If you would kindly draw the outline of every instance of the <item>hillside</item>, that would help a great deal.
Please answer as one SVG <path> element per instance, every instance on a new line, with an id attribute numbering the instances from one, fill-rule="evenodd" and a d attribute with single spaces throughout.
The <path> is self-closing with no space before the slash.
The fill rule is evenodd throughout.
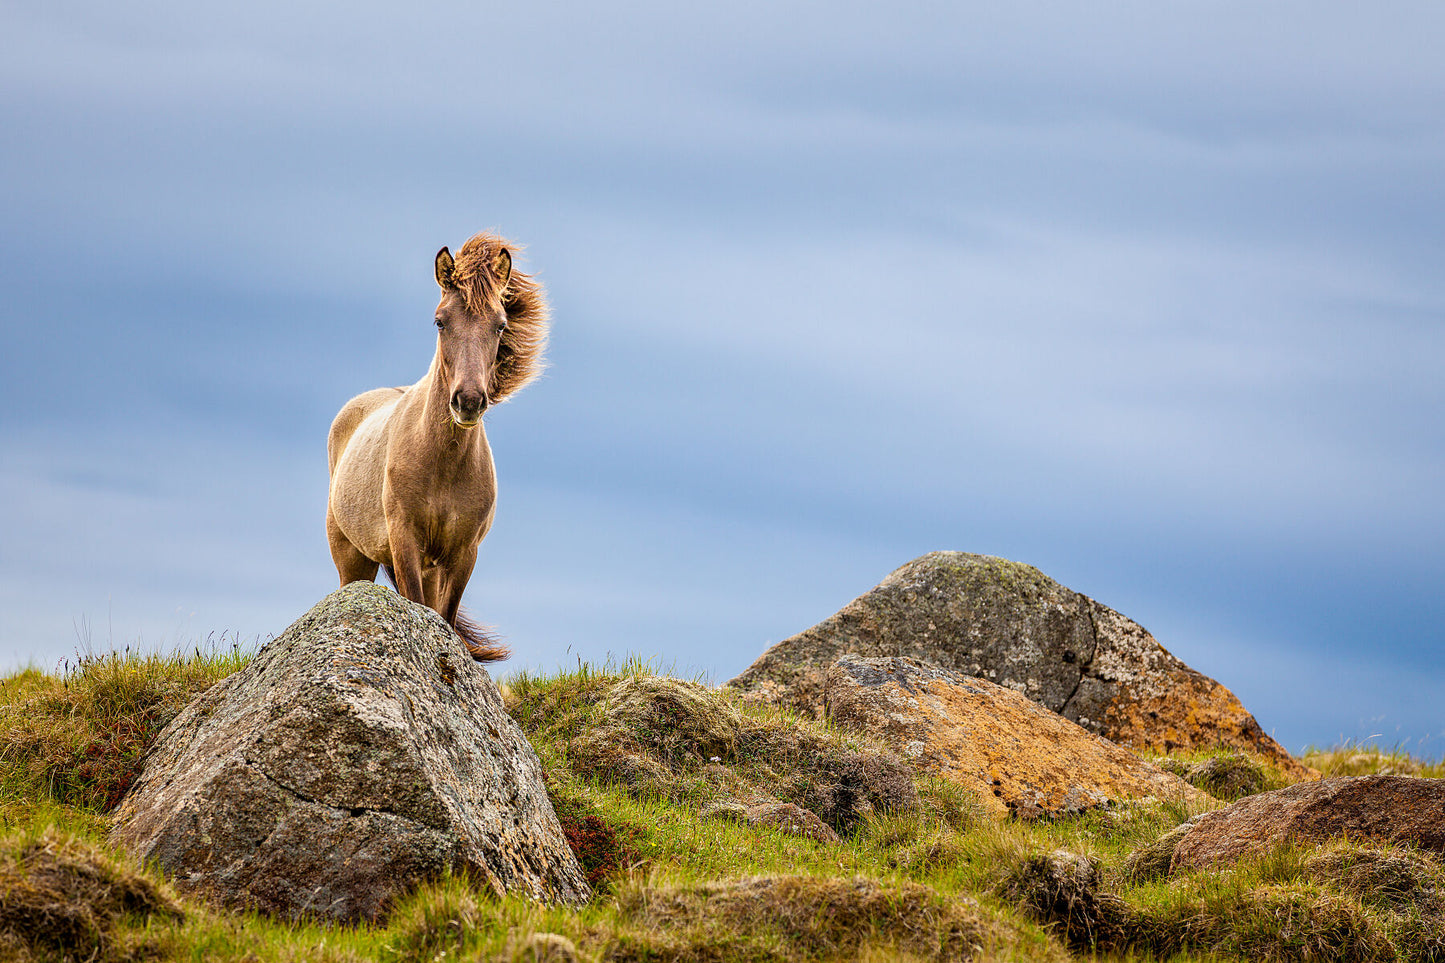
<path id="1" fill-rule="evenodd" d="M 1434 857 L 1399 846 L 1344 841 L 1273 849 L 1228 868 L 1160 875 L 1147 858 L 1153 843 L 1191 815 L 1182 804 L 1139 803 L 1048 820 L 992 819 L 957 785 L 919 775 L 884 746 L 702 684 L 655 674 L 639 661 L 510 679 L 502 686 L 508 707 L 542 760 L 553 803 L 596 894 L 579 910 L 544 907 L 518 898 L 494 899 L 486 888 L 459 877 L 436 880 L 399 902 L 381 925 L 349 927 L 283 922 L 177 895 L 164 878 L 104 844 L 108 813 L 128 786 L 151 739 L 192 697 L 244 665 L 244 654 L 196 652 L 166 656 L 112 655 L 81 660 L 57 675 L 28 670 L 0 681 L 0 820 L 0 945 L 6 958 L 25 960 L 401 961 L 448 960 L 1063 960 L 1096 954 L 1103 959 L 1440 959 L 1445 950 L 1445 871 Z M 1302 761 L 1327 775 L 1399 772 L 1439 777 L 1445 770 L 1374 748 L 1349 747 L 1310 754 Z M 1240 768 L 1264 777 L 1244 787 L 1267 788 L 1290 781 L 1278 770 L 1233 754 L 1226 765 L 1199 765 L 1206 753 L 1164 762 L 1201 783 Z M 830 788 L 847 765 L 873 774 L 871 797 L 843 804 Z M 1215 781 L 1204 788 L 1228 796 L 1231 783 Z"/>

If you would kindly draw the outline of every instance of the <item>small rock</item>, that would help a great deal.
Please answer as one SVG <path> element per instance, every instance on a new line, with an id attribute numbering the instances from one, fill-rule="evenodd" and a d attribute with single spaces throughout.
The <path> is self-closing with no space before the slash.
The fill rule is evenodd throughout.
<path id="1" fill-rule="evenodd" d="M 751 825 L 772 828 L 792 835 L 796 835 L 827 843 L 841 842 L 839 835 L 813 812 L 791 803 L 770 801 L 746 805 L 736 802 L 715 803 L 703 809 L 700 815 L 731 819 Z"/>
<path id="2" fill-rule="evenodd" d="M 1193 825 L 1191 821 L 1182 824 L 1162 835 L 1152 843 L 1143 846 L 1129 854 L 1125 859 L 1124 868 L 1126 876 L 1133 881 L 1142 882 L 1160 878 L 1167 876 L 1171 869 L 1175 849 L 1180 841 Z"/>
<path id="3" fill-rule="evenodd" d="M 569 939 L 559 934 L 549 933 L 535 933 L 512 956 L 513 963 L 577 963 L 579 957 L 575 944 Z"/>
<path id="4" fill-rule="evenodd" d="M 1089 857 L 1064 850 L 1029 858 L 1006 880 L 1003 889 L 1006 896 L 1022 903 L 1034 919 L 1059 925 L 1066 943 L 1074 948 L 1087 950 L 1108 948 L 1121 941 L 1128 915 L 1127 905 L 1116 895 L 1099 892 L 1098 863 Z"/>

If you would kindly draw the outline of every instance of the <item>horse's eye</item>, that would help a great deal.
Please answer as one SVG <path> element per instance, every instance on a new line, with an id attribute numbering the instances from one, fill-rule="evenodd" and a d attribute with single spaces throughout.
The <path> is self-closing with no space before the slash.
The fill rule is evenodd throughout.
<path id="1" fill-rule="evenodd" d="M 446 326 L 444 320 L 440 318 L 436 318 L 435 323 L 436 327 L 440 330 L 444 330 Z"/>

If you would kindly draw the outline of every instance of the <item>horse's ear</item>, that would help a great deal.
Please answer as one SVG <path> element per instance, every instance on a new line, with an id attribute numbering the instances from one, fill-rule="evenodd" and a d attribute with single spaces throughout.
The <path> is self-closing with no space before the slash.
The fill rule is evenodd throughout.
<path id="1" fill-rule="evenodd" d="M 454 286 L 454 262 L 447 246 L 445 246 L 438 251 L 435 260 L 435 273 L 436 281 L 441 288 L 448 289 Z"/>
<path id="2" fill-rule="evenodd" d="M 512 274 L 512 258 L 510 252 L 505 248 L 500 248 L 494 258 L 492 268 L 497 281 L 497 287 L 499 291 L 505 290 Z"/>

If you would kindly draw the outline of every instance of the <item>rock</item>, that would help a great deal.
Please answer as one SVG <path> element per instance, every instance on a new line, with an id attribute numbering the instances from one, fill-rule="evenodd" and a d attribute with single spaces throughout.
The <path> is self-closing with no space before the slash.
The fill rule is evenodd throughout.
<path id="1" fill-rule="evenodd" d="M 906 564 L 830 618 L 773 646 L 729 684 L 761 698 L 816 715 L 822 711 L 822 686 L 827 669 L 839 656 L 910 657 L 1001 684 L 1123 746 L 1159 754 L 1226 747 L 1260 755 L 1298 779 L 1319 775 L 1296 761 L 1260 727 L 1228 689 L 1177 660 L 1140 626 L 1106 606 L 1060 585 L 1031 566 L 992 557 L 954 552 L 934 552 Z"/>
<path id="2" fill-rule="evenodd" d="M 110 840 L 171 873 L 179 890 L 208 892 L 226 905 L 251 907 L 285 917 L 313 916 L 340 921 L 375 920 L 412 884 L 451 869 L 470 873 L 499 892 L 519 893 L 542 901 L 579 904 L 590 896 L 582 871 L 568 847 L 543 785 L 541 767 L 487 673 L 469 658 L 460 640 L 436 613 L 371 582 L 356 582 L 328 596 L 261 651 L 248 667 L 204 693 L 161 732 L 135 784 L 118 809 Z"/>
<path id="3" fill-rule="evenodd" d="M 1174 849 L 1172 868 L 1203 867 L 1263 851 L 1286 839 L 1318 841 L 1347 834 L 1351 839 L 1372 838 L 1411 845 L 1423 850 L 1445 855 L 1445 780 L 1402 776 L 1329 777 L 1247 797 L 1226 808 L 1198 816 Z"/>
<path id="4" fill-rule="evenodd" d="M 860 730 L 898 747 L 922 769 L 974 789 L 985 811 L 996 816 L 1015 814 L 1025 817 L 1076 813 L 1127 798 L 1177 799 L 1200 805 L 1209 801 L 1204 793 L 1008 688 L 912 659 L 841 657 L 827 673 L 823 691 L 829 719 L 835 724 Z"/>
<path id="5" fill-rule="evenodd" d="M 841 841 L 840 836 L 814 813 L 795 804 L 775 801 L 747 805 L 737 802 L 725 802 L 712 804 L 701 810 L 701 815 L 728 819 L 754 826 L 761 826 L 826 843 L 836 843 Z"/>
<path id="6" fill-rule="evenodd" d="M 549 933 L 534 933 L 512 956 L 513 963 L 578 963 L 580 958 L 575 945 L 567 938 L 559 934 Z"/>

